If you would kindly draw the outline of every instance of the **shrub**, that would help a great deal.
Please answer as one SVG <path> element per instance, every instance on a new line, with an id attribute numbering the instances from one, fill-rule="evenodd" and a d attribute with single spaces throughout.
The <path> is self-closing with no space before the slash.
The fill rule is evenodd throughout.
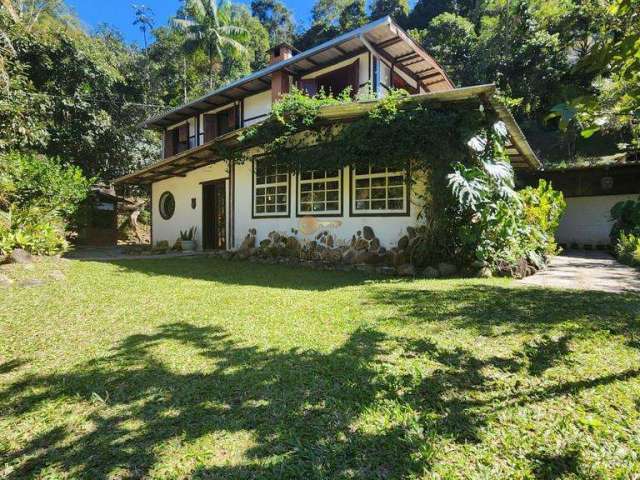
<path id="1" fill-rule="evenodd" d="M 40 155 L 18 153 L 15 152 L 0 156 L 0 176 L 9 192 L 7 196 L 11 204 L 23 209 L 37 206 L 49 213 L 60 215 L 66 222 L 72 219 L 80 203 L 86 198 L 91 181 L 84 176 L 78 167 L 63 165 L 59 160 Z"/>
<path id="2" fill-rule="evenodd" d="M 640 198 L 638 201 L 630 200 L 619 202 L 613 206 L 610 212 L 611 220 L 614 221 L 610 234 L 611 243 L 616 245 L 622 233 L 632 233 L 636 236 L 640 236 Z"/>
<path id="3" fill-rule="evenodd" d="M 16 248 L 22 248 L 35 254 L 50 255 L 63 251 L 68 247 L 65 237 L 65 227 L 74 217 L 81 201 L 86 197 L 90 183 L 77 167 L 66 167 L 57 160 L 31 154 L 10 153 L 0 156 L 0 253 L 6 253 Z"/>
<path id="4" fill-rule="evenodd" d="M 529 227 L 528 241 L 529 249 L 545 255 L 555 255 L 558 249 L 554 235 L 559 225 L 560 220 L 566 208 L 566 204 L 562 192 L 553 190 L 552 185 L 541 178 L 537 188 L 528 187 L 518 192 L 523 205 L 524 221 Z"/>
<path id="5" fill-rule="evenodd" d="M 623 231 L 619 233 L 615 247 L 615 254 L 620 261 L 629 265 L 640 266 L 640 235 L 636 235 L 632 233 L 626 233 Z"/>

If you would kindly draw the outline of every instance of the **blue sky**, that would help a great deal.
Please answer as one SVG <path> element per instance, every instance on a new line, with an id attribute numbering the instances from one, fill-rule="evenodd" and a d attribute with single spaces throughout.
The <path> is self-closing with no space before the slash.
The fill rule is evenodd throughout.
<path id="1" fill-rule="evenodd" d="M 169 18 L 174 15 L 181 4 L 180 0 L 66 0 L 66 4 L 74 11 L 89 30 L 102 23 L 106 23 L 117 28 L 128 41 L 142 43 L 142 35 L 137 27 L 133 26 L 133 13 L 132 4 L 144 4 L 153 10 L 157 26 L 166 24 Z M 301 0 L 285 0 L 285 4 L 291 9 L 294 14 L 296 21 L 308 23 L 310 16 L 310 10 L 313 2 Z M 249 5 L 251 0 L 235 0 Z"/>

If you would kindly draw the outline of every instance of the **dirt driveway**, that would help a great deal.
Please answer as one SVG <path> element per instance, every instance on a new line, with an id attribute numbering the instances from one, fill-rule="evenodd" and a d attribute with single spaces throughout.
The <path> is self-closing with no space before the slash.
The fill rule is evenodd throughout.
<path id="1" fill-rule="evenodd" d="M 606 252 L 594 251 L 570 251 L 554 258 L 547 269 L 517 282 L 522 286 L 533 286 L 593 290 L 612 292 L 640 292 L 640 272 L 633 268 L 621 264 Z"/>

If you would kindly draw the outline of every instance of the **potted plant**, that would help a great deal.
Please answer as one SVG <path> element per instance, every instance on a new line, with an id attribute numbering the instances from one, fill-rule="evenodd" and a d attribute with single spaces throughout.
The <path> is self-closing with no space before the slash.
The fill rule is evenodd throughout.
<path id="1" fill-rule="evenodd" d="M 195 250 L 195 243 L 194 238 L 196 234 L 197 228 L 194 226 L 187 230 L 184 231 L 180 230 L 180 235 L 181 247 L 183 251 L 190 252 Z"/>

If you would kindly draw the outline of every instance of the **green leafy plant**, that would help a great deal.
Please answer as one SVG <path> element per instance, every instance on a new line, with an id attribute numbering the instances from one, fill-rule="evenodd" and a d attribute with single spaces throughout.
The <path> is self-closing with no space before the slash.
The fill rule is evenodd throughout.
<path id="1" fill-rule="evenodd" d="M 87 194 L 90 183 L 77 167 L 68 167 L 61 164 L 58 160 L 31 154 L 14 153 L 0 155 L 0 186 L 2 190 L 0 201 L 0 251 L 6 253 L 15 248 L 22 248 L 39 255 L 51 255 L 69 248 L 65 237 L 65 230 L 70 221 L 74 220 L 78 207 Z"/>
<path id="2" fill-rule="evenodd" d="M 620 261 L 629 265 L 640 266 L 640 236 L 632 233 L 625 233 L 624 231 L 619 234 L 617 243 L 615 247 L 615 254 Z"/>
<path id="3" fill-rule="evenodd" d="M 190 229 L 186 230 L 180 230 L 180 240 L 183 241 L 193 241 L 195 237 L 197 231 L 197 227 L 193 226 Z"/>
<path id="4" fill-rule="evenodd" d="M 640 235 L 640 199 L 638 200 L 629 200 L 616 203 L 612 208 L 610 212 L 610 219 L 614 222 L 610 234 L 611 243 L 615 245 L 622 233 L 632 233 L 636 235 Z"/>

